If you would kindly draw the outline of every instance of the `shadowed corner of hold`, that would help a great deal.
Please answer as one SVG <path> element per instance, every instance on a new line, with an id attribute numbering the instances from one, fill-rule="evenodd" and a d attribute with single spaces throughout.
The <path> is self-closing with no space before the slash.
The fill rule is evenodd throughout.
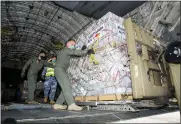
<path id="1" fill-rule="evenodd" d="M 4 119 L 4 121 L 2 121 L 2 124 L 17 124 L 17 121 L 13 118 L 8 118 Z"/>

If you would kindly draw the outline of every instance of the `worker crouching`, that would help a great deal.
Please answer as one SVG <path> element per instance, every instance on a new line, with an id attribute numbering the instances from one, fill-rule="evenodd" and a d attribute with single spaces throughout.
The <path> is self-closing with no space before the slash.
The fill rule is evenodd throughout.
<path id="1" fill-rule="evenodd" d="M 50 104 L 54 104 L 55 103 L 54 100 L 55 95 L 57 86 L 57 81 L 54 75 L 54 70 L 53 68 L 45 67 L 42 73 L 42 78 L 45 79 L 44 84 L 44 102 L 47 103 L 48 101 L 48 97 L 50 101 Z M 52 56 L 50 60 L 48 62 L 54 65 L 55 65 L 56 61 L 56 56 Z"/>

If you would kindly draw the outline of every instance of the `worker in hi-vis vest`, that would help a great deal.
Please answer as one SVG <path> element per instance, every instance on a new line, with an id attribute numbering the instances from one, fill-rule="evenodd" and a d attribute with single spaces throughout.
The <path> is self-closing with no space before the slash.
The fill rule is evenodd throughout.
<path id="1" fill-rule="evenodd" d="M 54 75 L 54 70 L 53 68 L 45 67 L 44 68 L 44 69 L 42 73 L 42 77 L 45 81 L 44 82 L 44 102 L 47 103 L 48 101 L 48 97 L 50 101 L 50 104 L 54 104 L 55 103 L 54 100 L 55 95 L 57 86 L 57 81 Z M 48 61 L 50 63 L 54 65 L 55 65 L 56 61 L 56 56 L 52 56 Z"/>

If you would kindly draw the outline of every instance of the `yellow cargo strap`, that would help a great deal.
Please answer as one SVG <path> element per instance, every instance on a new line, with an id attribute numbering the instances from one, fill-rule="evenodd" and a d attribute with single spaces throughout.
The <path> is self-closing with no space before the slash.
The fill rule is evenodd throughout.
<path id="1" fill-rule="evenodd" d="M 99 63 L 99 62 L 94 55 L 95 54 L 90 54 L 89 59 L 90 63 L 92 63 L 96 65 L 100 64 Z M 95 53 L 96 51 L 96 47 L 97 47 L 99 43 L 98 39 L 95 43 L 94 45 L 93 43 L 93 49 Z"/>
<path id="2" fill-rule="evenodd" d="M 98 65 L 100 63 L 98 61 L 92 53 L 89 57 L 89 60 L 91 64 L 93 61 L 93 64 Z"/>

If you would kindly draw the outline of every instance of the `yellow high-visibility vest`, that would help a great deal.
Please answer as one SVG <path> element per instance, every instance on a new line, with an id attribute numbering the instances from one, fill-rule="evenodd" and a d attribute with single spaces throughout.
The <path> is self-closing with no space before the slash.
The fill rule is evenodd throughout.
<path id="1" fill-rule="evenodd" d="M 54 76 L 54 68 L 51 68 L 47 67 L 46 75 L 44 75 L 48 77 L 49 76 Z M 54 62 L 53 65 L 55 65 Z"/>

